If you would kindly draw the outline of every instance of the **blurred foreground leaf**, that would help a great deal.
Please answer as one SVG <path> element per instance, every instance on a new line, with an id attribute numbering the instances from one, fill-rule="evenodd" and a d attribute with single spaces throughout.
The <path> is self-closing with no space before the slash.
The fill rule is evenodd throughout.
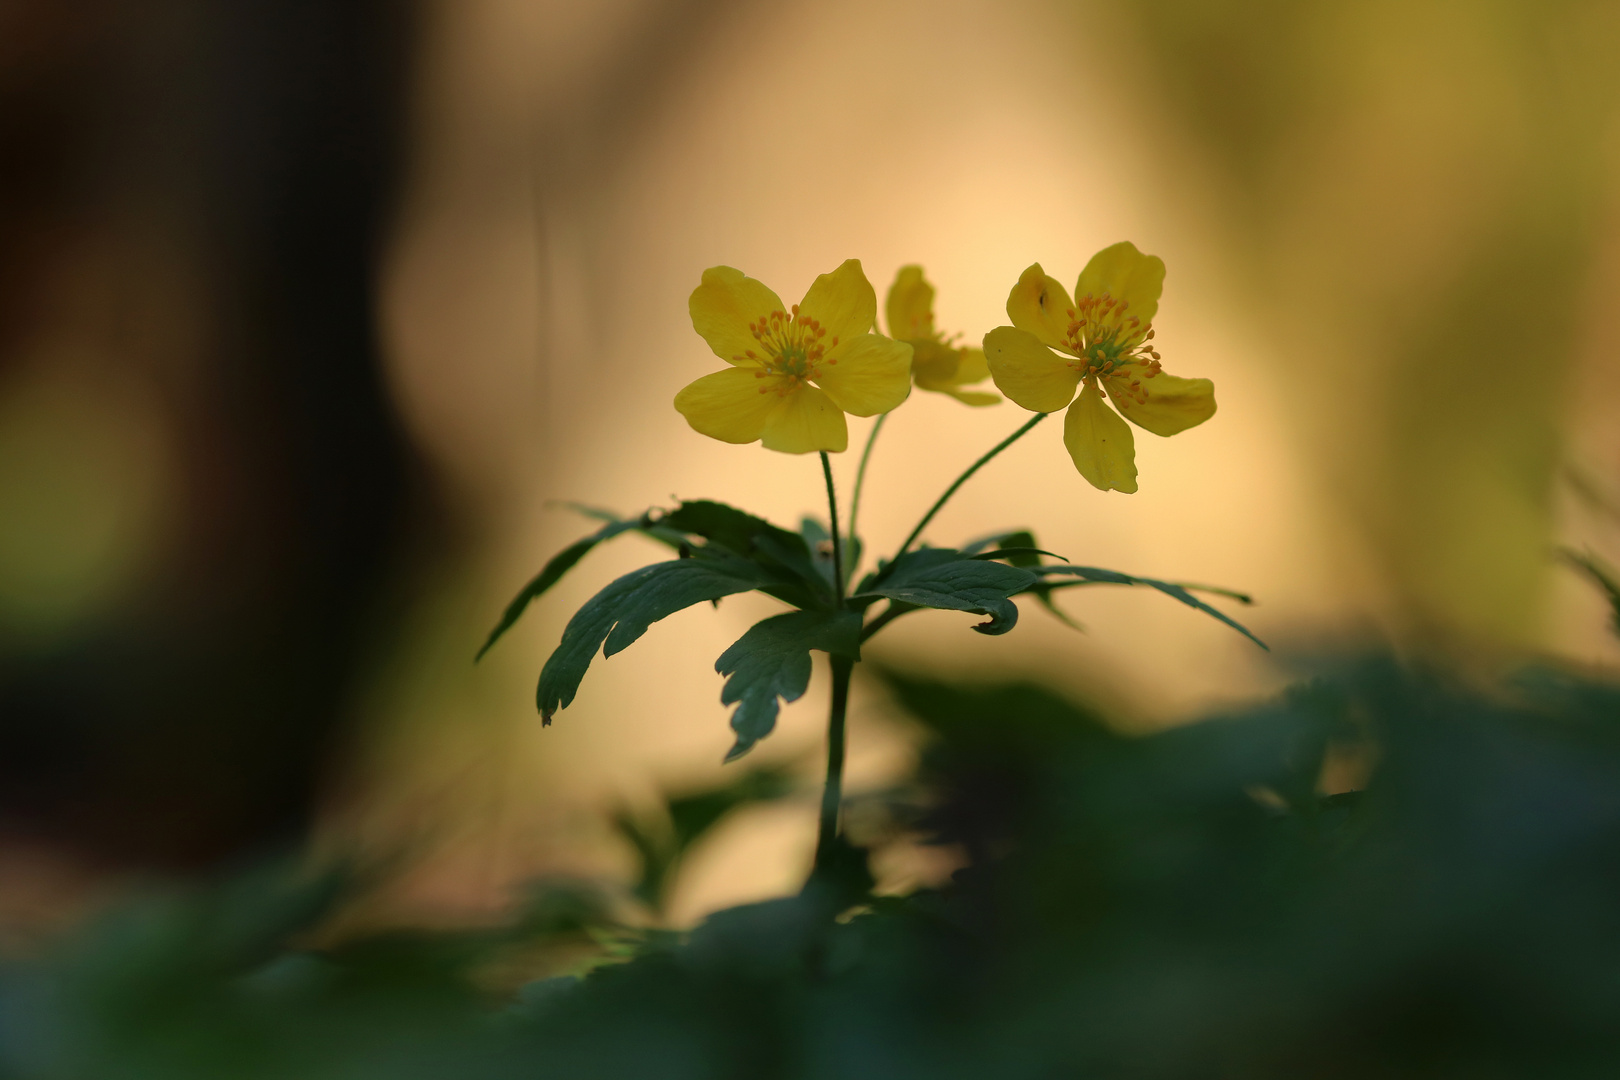
<path id="1" fill-rule="evenodd" d="M 1611 629 L 1616 635 L 1620 635 L 1620 575 L 1589 553 L 1581 553 L 1566 549 L 1562 554 L 1568 562 L 1581 571 L 1603 591 L 1611 607 Z"/>
<path id="2" fill-rule="evenodd" d="M 1381 658 L 1322 661 L 1319 676 L 1275 699 L 1154 735 L 1124 736 L 1097 715 L 1035 685 L 982 686 L 893 675 L 891 695 L 928 733 L 915 777 L 882 800 L 897 823 L 886 843 L 955 852 L 951 879 L 901 896 L 868 896 L 867 853 L 846 844 L 800 895 L 719 911 L 687 935 L 611 927 L 603 909 L 563 898 L 503 928 L 371 935 L 319 950 L 299 941 L 325 905 L 288 897 L 266 880 L 119 907 L 34 963 L 7 965 L 0 980 L 0 1075 L 35 1080 L 166 1078 L 565 1077 L 636 1078 L 882 1077 L 886 1080 L 1126 1076 L 1147 1080 L 1530 1076 L 1598 1078 L 1620 1074 L 1620 691 L 1613 683 L 1556 670 L 1531 671 L 1490 693 Z M 656 905 L 684 851 L 739 805 L 787 790 L 782 775 L 745 774 L 719 790 L 687 793 L 637 824 L 648 840 L 638 891 Z M 510 992 L 504 975 L 526 948 L 596 938 L 598 959 Z"/>
<path id="3" fill-rule="evenodd" d="M 762 768 L 727 774 L 735 777 L 724 785 L 670 796 L 659 814 L 648 815 L 622 811 L 614 817 L 617 828 L 635 848 L 641 864 L 633 890 L 636 896 L 655 911 L 663 911 L 675 874 L 690 847 L 734 811 L 748 805 L 780 798 L 794 791 L 794 784 L 786 769 Z"/>

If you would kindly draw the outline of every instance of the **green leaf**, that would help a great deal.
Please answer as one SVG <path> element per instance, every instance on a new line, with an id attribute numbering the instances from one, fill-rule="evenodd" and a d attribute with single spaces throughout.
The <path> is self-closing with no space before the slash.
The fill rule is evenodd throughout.
<path id="1" fill-rule="evenodd" d="M 685 541 L 685 535 L 676 530 L 665 528 L 655 523 L 654 510 L 649 510 L 634 518 L 624 518 L 610 511 L 571 501 L 558 504 L 565 506 L 586 517 L 605 522 L 623 525 L 663 544 L 673 550 L 678 550 Z"/>
<path id="2" fill-rule="evenodd" d="M 776 766 L 726 774 L 732 778 L 724 785 L 668 797 L 663 811 L 650 815 L 621 810 L 613 819 L 619 830 L 634 847 L 642 865 L 634 893 L 655 910 L 662 911 L 683 858 L 692 845 L 735 810 L 751 804 L 779 799 L 793 792 L 796 786 L 789 770 Z"/>
<path id="3" fill-rule="evenodd" d="M 799 611 L 776 616 L 757 623 L 717 659 L 716 671 L 729 677 L 722 691 L 721 704 L 738 704 L 730 722 L 737 739 L 724 760 L 732 762 L 773 730 L 781 703 L 797 700 L 807 689 L 812 669 L 810 650 L 816 649 L 858 660 L 862 618 L 856 611 L 833 611 Z"/>
<path id="4" fill-rule="evenodd" d="M 1186 586 L 1154 579 L 1144 578 L 1099 568 L 1068 565 L 1040 567 L 1039 572 L 1043 574 L 1066 574 L 1076 576 L 1086 583 L 1134 585 L 1146 585 L 1211 616 L 1241 633 L 1263 649 L 1269 650 L 1268 646 L 1244 626 L 1192 595 Z M 1050 585 L 1048 591 L 1062 585 Z"/>
<path id="5" fill-rule="evenodd" d="M 922 607 L 975 612 L 990 616 L 990 621 L 974 626 L 975 631 L 992 635 L 1006 633 L 1017 623 L 1018 611 L 1010 597 L 1026 590 L 1040 579 L 1030 570 L 964 557 L 957 550 L 924 548 L 904 556 L 889 567 L 880 580 L 858 596 L 878 596 Z"/>
<path id="6" fill-rule="evenodd" d="M 965 546 L 961 551 L 962 556 L 979 559 L 1007 560 L 1011 565 L 1027 568 L 1035 568 L 1041 565 L 1041 556 L 1046 555 L 1067 563 L 1067 558 L 1040 548 L 1032 531 L 1024 529 L 997 534 L 977 540 Z"/>
<path id="7" fill-rule="evenodd" d="M 650 512 L 635 518 L 622 518 L 610 511 L 575 502 L 561 503 L 583 516 L 607 523 L 598 532 L 576 542 L 554 556 L 534 579 L 529 582 L 508 605 L 498 622 L 475 657 L 475 664 L 517 622 L 529 604 L 541 596 L 599 543 L 628 531 L 636 531 L 677 551 L 685 542 L 685 536 L 679 531 L 663 527 L 650 520 Z"/>
<path id="8" fill-rule="evenodd" d="M 536 703 L 547 725 L 556 711 L 571 704 L 581 681 L 599 647 L 605 657 L 614 655 L 638 639 L 652 623 L 692 605 L 761 587 L 770 581 L 766 571 L 756 563 L 729 556 L 714 554 L 657 563 L 632 571 L 608 585 L 582 607 L 569 622 L 558 645 L 541 671 Z"/>
<path id="9" fill-rule="evenodd" d="M 803 546 L 803 540 L 798 534 L 774 525 L 765 520 L 725 504 L 708 500 L 683 501 L 678 507 L 656 520 L 656 524 L 717 543 L 739 556 L 749 558 L 754 553 L 756 541 L 763 537 L 772 537 L 786 544 L 790 549 Z"/>
<path id="10" fill-rule="evenodd" d="M 1056 604 L 1052 597 L 1052 592 L 1055 586 L 1047 583 L 1039 583 L 1028 591 L 1045 609 L 1066 626 L 1077 631 L 1084 632 L 1084 626 Z"/>
<path id="11" fill-rule="evenodd" d="M 549 507 L 559 505 L 564 506 L 583 516 L 606 522 L 618 522 L 624 519 L 612 511 L 575 501 L 549 501 L 545 504 Z"/>
<path id="12" fill-rule="evenodd" d="M 572 544 L 553 557 L 533 580 L 527 584 L 508 605 L 498 622 L 475 657 L 475 663 L 517 622 L 529 604 L 545 593 L 591 550 L 600 543 L 624 532 L 638 528 L 638 522 L 613 519 L 595 533 Z"/>
<path id="13" fill-rule="evenodd" d="M 1026 547 L 1036 547 L 1037 542 L 1032 531 L 1025 529 L 1020 529 L 982 537 L 964 545 L 960 550 L 961 556 L 970 557 L 995 547 L 1013 546 Z"/>
<path id="14" fill-rule="evenodd" d="M 999 547 L 995 549 L 975 554 L 969 557 L 976 560 L 999 560 L 1006 559 L 1010 565 L 1029 567 L 1037 567 L 1041 565 L 1039 557 L 1045 555 L 1067 562 L 1062 556 L 1044 549 L 1028 546 L 1019 546 L 1015 547 Z"/>
<path id="15" fill-rule="evenodd" d="M 1566 561 L 1589 577 L 1606 595 L 1611 607 L 1611 628 L 1616 634 L 1620 634 L 1620 576 L 1591 554 L 1583 554 L 1565 548 L 1561 553 Z"/>
<path id="16" fill-rule="evenodd" d="M 818 572 L 809 546 L 801 535 L 722 503 L 706 500 L 684 502 L 655 522 L 656 526 L 700 537 L 737 555 L 758 562 L 773 572 L 775 580 L 762 588 L 767 593 L 797 607 L 831 607 L 836 603 L 828 584 L 830 579 Z"/>

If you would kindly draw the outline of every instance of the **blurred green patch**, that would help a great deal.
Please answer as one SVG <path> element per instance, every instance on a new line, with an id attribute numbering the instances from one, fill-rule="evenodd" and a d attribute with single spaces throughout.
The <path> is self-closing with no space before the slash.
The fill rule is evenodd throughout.
<path id="1" fill-rule="evenodd" d="M 1620 1061 L 1620 686 L 1548 670 L 1531 671 L 1488 694 L 1378 656 L 1323 661 L 1318 676 L 1277 700 L 1148 737 L 1122 736 L 1099 717 L 1033 685 L 971 686 L 893 675 L 893 696 L 929 733 L 913 782 L 863 808 L 888 816 L 882 842 L 952 845 L 967 865 L 943 886 L 895 899 L 827 888 L 716 913 L 687 936 L 626 927 L 608 884 L 542 883 L 511 925 L 490 931 L 388 933 L 321 947 L 317 928 L 345 895 L 341 878 L 297 883 L 271 869 L 124 904 L 37 961 L 7 969 L 0 994 L 0 1075 L 25 1078 L 220 1077 L 983 1077 L 1613 1076 Z M 786 792 L 786 777 L 768 771 L 670 800 L 667 811 L 620 818 L 643 858 L 634 893 L 655 910 L 689 844 L 738 806 Z M 1329 790 L 1349 759 L 1367 775 L 1356 791 Z M 533 980 L 545 969 L 585 972 Z"/>

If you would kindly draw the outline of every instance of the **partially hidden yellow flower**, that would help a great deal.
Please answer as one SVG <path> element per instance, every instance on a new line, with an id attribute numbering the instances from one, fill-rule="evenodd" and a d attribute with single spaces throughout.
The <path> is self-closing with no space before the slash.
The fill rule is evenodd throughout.
<path id="1" fill-rule="evenodd" d="M 1150 343 L 1164 276 L 1163 260 L 1143 254 L 1130 242 L 1121 242 L 1096 253 L 1080 274 L 1074 299 L 1036 263 L 1025 271 L 1009 296 L 1006 308 L 1014 326 L 994 329 L 984 339 L 988 366 L 998 388 L 1022 408 L 1047 413 L 1068 407 L 1063 440 L 1080 474 L 1099 490 L 1137 491 L 1133 432 L 1120 416 L 1155 434 L 1168 437 L 1204 422 L 1217 411 L 1211 380 L 1179 378 L 1162 373 L 1160 355 Z M 1104 391 L 1118 413 L 1108 407 Z"/>
<path id="2" fill-rule="evenodd" d="M 706 269 L 688 304 L 695 329 L 731 368 L 698 379 L 679 392 L 673 402 L 695 431 L 726 442 L 740 444 L 761 440 L 766 448 L 789 453 L 846 450 L 848 439 L 845 412 L 866 417 L 894 410 L 910 393 L 911 346 L 870 332 L 876 319 L 876 295 L 858 260 L 851 259 L 814 281 L 801 303 L 788 308 L 769 287 L 728 266 Z"/>
<path id="3" fill-rule="evenodd" d="M 918 388 L 947 394 L 971 406 L 993 405 L 1001 400 L 997 394 L 961 389 L 991 377 L 983 349 L 957 346 L 953 339 L 944 337 L 935 327 L 933 309 L 935 291 L 919 265 L 901 267 L 886 297 L 885 312 L 889 335 L 913 347 L 912 375 Z"/>

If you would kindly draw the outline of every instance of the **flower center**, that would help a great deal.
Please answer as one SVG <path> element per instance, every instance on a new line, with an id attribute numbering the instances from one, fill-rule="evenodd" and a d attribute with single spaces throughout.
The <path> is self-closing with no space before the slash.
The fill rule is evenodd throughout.
<path id="1" fill-rule="evenodd" d="M 1116 390 L 1127 386 L 1131 396 L 1143 403 L 1147 400 L 1148 393 L 1141 385 L 1141 380 L 1154 378 L 1161 369 L 1161 356 L 1148 342 L 1156 335 L 1150 323 L 1145 326 L 1137 316 L 1127 314 L 1129 302 L 1104 293 L 1100 296 L 1088 295 L 1076 301 L 1076 307 L 1068 310 L 1065 346 L 1076 357 L 1067 363 L 1085 378 L 1117 378 Z M 1138 375 L 1137 364 L 1143 369 Z"/>
<path id="2" fill-rule="evenodd" d="M 815 376 L 817 364 L 837 364 L 837 358 L 824 359 L 826 349 L 836 347 L 839 339 L 835 336 L 823 344 L 828 334 L 819 322 L 800 313 L 799 305 L 793 305 L 791 312 L 774 311 L 749 324 L 750 331 L 760 346 L 759 350 L 747 350 L 744 356 L 734 358 L 759 364 L 756 379 L 774 378 L 773 384 L 760 388 L 760 393 L 775 392 L 784 396 Z"/>

